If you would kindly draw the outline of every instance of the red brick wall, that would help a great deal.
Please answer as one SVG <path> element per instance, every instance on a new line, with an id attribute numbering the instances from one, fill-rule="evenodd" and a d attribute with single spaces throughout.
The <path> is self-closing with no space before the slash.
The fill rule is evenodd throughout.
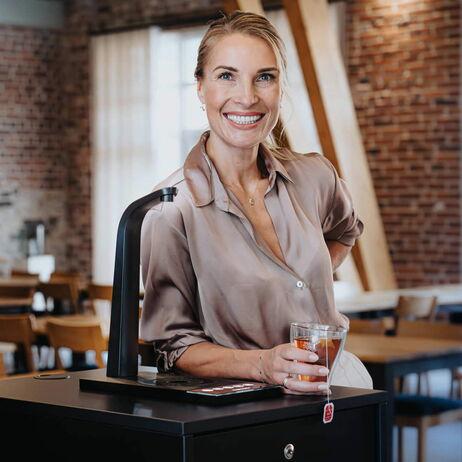
<path id="1" fill-rule="evenodd" d="M 460 2 L 452 0 L 355 0 L 349 2 L 347 31 L 348 41 L 348 70 L 355 104 L 398 282 L 401 287 L 424 284 L 456 282 L 461 280 L 460 254 L 461 234 L 460 79 Z"/>
<path id="2" fill-rule="evenodd" d="M 38 189 L 42 188 L 63 190 L 66 186 L 67 168 L 61 146 L 60 131 L 60 114 L 61 104 L 59 74 L 59 33 L 55 32 L 32 29 L 0 26 L 0 127 L 2 139 L 2 151 L 0 159 L 1 172 L 10 180 L 19 180 L 22 187 Z"/>
<path id="3" fill-rule="evenodd" d="M 62 139 L 61 112 L 62 104 L 60 70 L 60 33 L 55 31 L 0 25 L 0 192 L 3 204 L 0 209 L 1 233 L 1 257 L 10 259 L 15 266 L 25 266 L 25 248 L 21 247 L 20 235 L 24 220 L 44 219 L 47 227 L 46 251 L 54 253 L 57 258 L 57 265 L 62 269 L 66 264 L 66 251 L 64 235 L 66 227 L 65 204 L 68 171 L 67 158 L 63 150 Z"/>

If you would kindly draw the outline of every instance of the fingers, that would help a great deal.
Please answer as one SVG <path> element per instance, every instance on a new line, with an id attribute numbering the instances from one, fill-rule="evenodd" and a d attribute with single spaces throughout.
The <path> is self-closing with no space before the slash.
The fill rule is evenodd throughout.
<path id="1" fill-rule="evenodd" d="M 283 384 L 285 378 L 290 374 L 292 377 L 288 382 L 293 383 L 293 386 L 286 386 L 286 388 L 303 393 L 310 392 L 325 391 L 325 388 L 319 388 L 319 384 L 325 382 L 310 382 L 298 380 L 298 376 L 306 376 L 327 377 L 329 370 L 325 367 L 321 365 L 311 364 L 319 359 L 315 353 L 306 350 L 298 349 L 289 343 L 277 346 L 260 355 L 264 379 L 268 383 Z"/>
<path id="2" fill-rule="evenodd" d="M 296 375 L 315 376 L 324 376 L 324 377 L 328 375 L 329 371 L 326 367 L 322 366 L 303 363 L 297 362 L 287 362 L 284 369 L 290 374 Z"/>
<path id="3" fill-rule="evenodd" d="M 290 344 L 284 344 L 281 348 L 280 354 L 283 359 L 291 361 L 310 362 L 314 362 L 318 360 L 318 356 L 313 352 L 297 348 Z"/>
<path id="4" fill-rule="evenodd" d="M 292 377 L 285 381 L 284 393 L 301 394 L 329 394 L 330 392 L 327 382 L 311 382 L 299 380 L 294 377 Z"/>

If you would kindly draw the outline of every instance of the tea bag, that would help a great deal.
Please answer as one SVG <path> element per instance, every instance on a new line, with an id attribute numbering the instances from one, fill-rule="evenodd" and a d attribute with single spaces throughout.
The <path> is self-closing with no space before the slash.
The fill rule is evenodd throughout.
<path id="1" fill-rule="evenodd" d="M 330 400 L 330 394 L 328 390 L 327 395 L 327 402 L 324 407 L 323 412 L 323 423 L 326 424 L 332 422 L 334 414 L 334 404 Z M 335 354 L 335 349 L 333 355 L 329 356 L 329 351 L 328 340 L 326 337 L 325 342 L 325 355 L 326 367 L 329 369 L 332 359 Z M 330 380 L 328 378 L 327 383 L 330 384 Z"/>

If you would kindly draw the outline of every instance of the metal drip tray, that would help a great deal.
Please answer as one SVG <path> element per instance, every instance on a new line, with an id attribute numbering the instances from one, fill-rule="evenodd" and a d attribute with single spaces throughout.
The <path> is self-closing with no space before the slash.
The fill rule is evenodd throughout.
<path id="1" fill-rule="evenodd" d="M 90 378 L 80 378 L 80 389 L 84 391 L 91 391 L 128 394 L 159 399 L 167 399 L 194 402 L 206 404 L 226 404 L 238 402 L 257 400 L 263 398 L 275 397 L 281 395 L 281 387 L 258 382 L 218 379 L 209 379 L 169 373 L 165 374 L 153 372 L 151 368 L 141 367 L 137 377 L 124 379 L 107 377 L 104 369 L 98 370 L 98 376 Z"/>
<path id="2" fill-rule="evenodd" d="M 209 379 L 203 379 L 191 377 L 176 375 L 159 374 L 155 374 L 155 377 L 147 377 L 140 374 L 137 379 L 137 382 L 143 385 L 147 385 L 165 387 L 200 387 L 204 386 L 213 385 L 215 382 Z"/>

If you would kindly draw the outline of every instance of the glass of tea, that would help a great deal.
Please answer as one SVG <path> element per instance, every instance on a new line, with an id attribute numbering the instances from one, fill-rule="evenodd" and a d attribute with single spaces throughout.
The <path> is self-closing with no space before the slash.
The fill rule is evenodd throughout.
<path id="1" fill-rule="evenodd" d="M 313 352 L 318 356 L 318 360 L 314 364 L 327 367 L 329 371 L 328 377 L 322 376 L 299 375 L 297 379 L 312 382 L 325 382 L 329 383 L 338 359 L 343 349 L 346 337 L 347 330 L 340 326 L 325 325 L 316 323 L 298 322 L 292 322 L 290 329 L 290 341 L 295 347 Z"/>

